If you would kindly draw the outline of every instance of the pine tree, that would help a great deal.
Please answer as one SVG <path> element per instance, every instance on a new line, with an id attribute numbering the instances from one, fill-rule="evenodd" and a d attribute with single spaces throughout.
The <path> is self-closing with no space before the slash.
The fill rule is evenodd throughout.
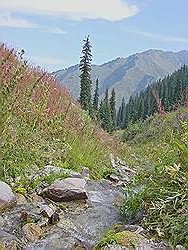
<path id="1" fill-rule="evenodd" d="M 157 112 L 164 115 L 165 113 L 176 109 L 180 106 L 187 105 L 188 95 L 188 66 L 184 65 L 180 69 L 176 71 L 171 75 L 166 76 L 162 80 L 160 79 L 156 82 L 149 86 L 138 95 L 130 97 L 129 102 L 125 105 L 123 100 L 118 112 L 117 118 L 118 128 L 126 128 L 130 123 L 134 123 L 140 120 L 145 120 L 150 116 Z"/>
<path id="2" fill-rule="evenodd" d="M 117 128 L 116 127 L 116 99 L 115 90 L 113 87 L 111 94 L 110 101 L 110 105 L 111 113 L 112 121 L 113 129 Z"/>
<path id="3" fill-rule="evenodd" d="M 113 123 L 111 114 L 111 110 L 109 100 L 108 93 L 108 89 L 106 89 L 105 97 L 101 102 L 99 112 L 101 124 L 102 128 L 108 132 L 112 132 L 113 130 Z"/>
<path id="4" fill-rule="evenodd" d="M 82 54 L 79 67 L 81 73 L 80 74 L 80 88 L 81 88 L 80 92 L 80 96 L 79 100 L 81 105 L 84 110 L 91 110 L 91 89 L 92 85 L 90 73 L 91 71 L 91 60 L 92 62 L 91 46 L 89 36 L 85 39 L 84 38 L 84 43 L 82 51 Z"/>
<path id="5" fill-rule="evenodd" d="M 98 107 L 99 97 L 99 81 L 97 77 L 96 83 L 94 95 L 93 102 L 93 107 L 95 111 L 98 111 Z"/>
<path id="6" fill-rule="evenodd" d="M 124 126 L 125 118 L 125 100 L 126 99 L 122 98 L 121 106 L 119 108 L 117 116 L 117 126 L 118 128 L 122 128 L 123 124 Z"/>

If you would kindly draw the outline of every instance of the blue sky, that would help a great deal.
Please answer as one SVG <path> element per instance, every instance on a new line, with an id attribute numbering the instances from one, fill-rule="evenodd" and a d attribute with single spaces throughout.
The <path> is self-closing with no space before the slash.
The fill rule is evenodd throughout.
<path id="1" fill-rule="evenodd" d="M 79 59 L 84 37 L 89 34 L 91 39 L 93 54 L 93 64 L 101 64 L 117 57 L 123 57 L 152 48 L 167 50 L 178 51 L 184 49 L 188 49 L 188 31 L 187 27 L 188 21 L 188 0 L 8 0 L 0 0 L 0 40 L 17 49 L 25 48 L 26 53 L 26 57 L 32 62 L 45 68 L 49 71 L 57 70 L 75 64 L 79 63 Z"/>

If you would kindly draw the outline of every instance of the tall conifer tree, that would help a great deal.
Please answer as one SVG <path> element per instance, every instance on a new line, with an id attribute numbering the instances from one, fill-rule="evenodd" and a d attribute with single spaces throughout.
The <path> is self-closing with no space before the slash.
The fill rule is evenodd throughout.
<path id="1" fill-rule="evenodd" d="M 91 71 L 91 63 L 92 59 L 91 46 L 89 38 L 89 35 L 88 37 L 84 39 L 84 43 L 82 51 L 82 54 L 79 67 L 80 71 L 80 96 L 79 100 L 81 105 L 84 110 L 91 110 L 91 89 L 92 85 L 90 73 Z"/>

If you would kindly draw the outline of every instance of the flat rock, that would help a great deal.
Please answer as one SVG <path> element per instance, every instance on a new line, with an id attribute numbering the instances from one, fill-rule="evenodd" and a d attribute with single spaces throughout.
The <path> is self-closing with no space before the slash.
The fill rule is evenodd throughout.
<path id="1" fill-rule="evenodd" d="M 48 198 L 54 201 L 58 202 L 65 201 L 78 200 L 83 199 L 87 199 L 87 194 L 85 188 L 86 182 L 84 179 L 76 178 L 67 178 L 63 180 L 58 180 L 43 190 L 41 193 L 43 196 Z"/>
<path id="2" fill-rule="evenodd" d="M 13 192 L 11 188 L 7 183 L 0 181 L 0 211 L 4 210 L 5 208 L 9 208 L 13 206 L 16 202 L 16 197 Z"/>

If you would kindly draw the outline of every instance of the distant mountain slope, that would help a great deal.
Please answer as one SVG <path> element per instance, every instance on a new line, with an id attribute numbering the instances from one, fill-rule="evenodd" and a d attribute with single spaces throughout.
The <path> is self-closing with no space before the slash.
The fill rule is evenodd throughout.
<path id="1" fill-rule="evenodd" d="M 134 54 L 126 58 L 118 58 L 114 60 L 101 65 L 93 65 L 91 74 L 93 83 L 95 83 L 96 78 L 98 77 L 100 82 L 100 95 L 103 95 L 107 87 L 110 89 L 115 88 L 117 96 L 117 102 L 119 102 L 124 95 L 127 102 L 132 93 L 138 93 L 142 90 L 149 84 L 159 78 L 161 78 L 179 68 L 184 64 L 188 64 L 188 51 L 184 50 L 177 52 L 173 52 L 169 51 L 165 52 L 161 50 L 152 50 L 145 51 L 141 53 Z M 78 98 L 79 94 L 79 66 L 75 65 L 65 69 L 54 72 L 58 80 L 60 80 L 70 91 L 74 98 Z"/>

